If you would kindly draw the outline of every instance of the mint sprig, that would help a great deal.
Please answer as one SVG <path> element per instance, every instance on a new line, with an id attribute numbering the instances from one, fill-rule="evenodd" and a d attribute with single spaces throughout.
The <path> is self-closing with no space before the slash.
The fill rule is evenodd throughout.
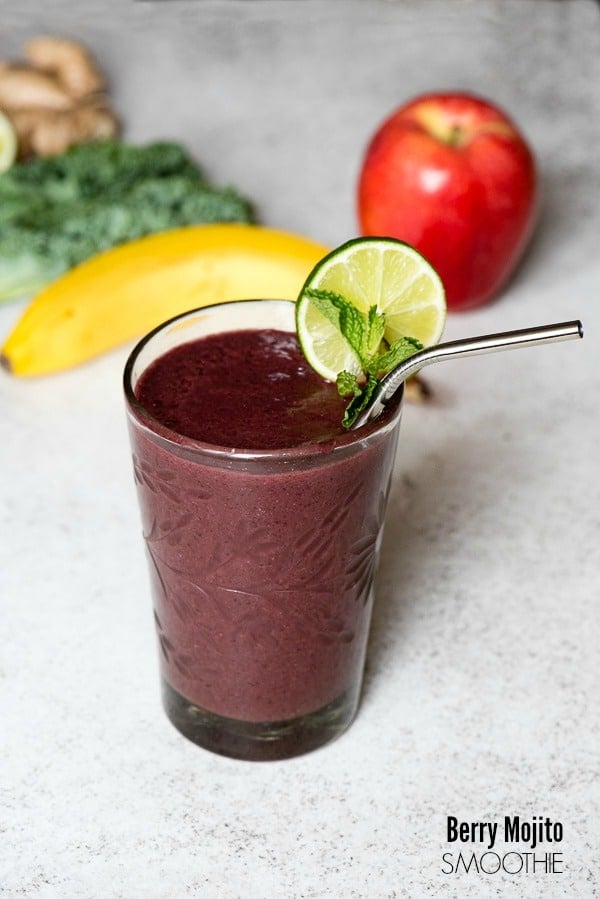
<path id="1" fill-rule="evenodd" d="M 358 359 L 362 370 L 359 376 L 347 371 L 339 372 L 336 382 L 339 394 L 350 399 L 345 411 L 343 426 L 349 428 L 368 405 L 380 378 L 424 346 L 416 339 L 406 335 L 389 344 L 384 340 L 385 314 L 378 311 L 375 305 L 371 306 L 367 313 L 363 313 L 341 295 L 332 291 L 309 288 L 306 292 L 316 307 L 340 332 Z"/>

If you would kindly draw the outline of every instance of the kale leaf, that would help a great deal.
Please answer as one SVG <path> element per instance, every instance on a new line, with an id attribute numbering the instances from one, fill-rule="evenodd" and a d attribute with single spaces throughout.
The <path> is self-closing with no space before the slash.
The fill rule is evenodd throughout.
<path id="1" fill-rule="evenodd" d="M 181 226 L 214 222 L 253 222 L 255 217 L 251 204 L 232 187 L 216 188 L 210 185 L 197 165 L 179 144 L 165 141 L 139 146 L 115 140 L 104 140 L 72 147 L 64 153 L 15 165 L 0 176 L 0 301 L 32 294 L 68 269 L 95 254 L 118 244 L 153 233 Z"/>

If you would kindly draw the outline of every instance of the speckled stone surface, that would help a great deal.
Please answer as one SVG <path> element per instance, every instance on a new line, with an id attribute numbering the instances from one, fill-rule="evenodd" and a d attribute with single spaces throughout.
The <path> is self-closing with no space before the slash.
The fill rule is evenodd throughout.
<path id="1" fill-rule="evenodd" d="M 357 721 L 338 742 L 298 760 L 260 765 L 232 761 L 205 753 L 179 736 L 162 714 L 146 572 L 119 384 L 127 347 L 64 375 L 28 383 L 1 376 L 0 643 L 0 896 L 43 899 L 181 899 L 187 895 L 218 899 L 391 899 L 395 897 L 593 897 L 598 889 L 599 746 L 600 418 L 600 167 L 600 14 L 594 2 L 311 0 L 73 4 L 4 0 L 0 30 L 0 55 L 12 54 L 32 31 L 64 32 L 87 40 L 111 75 L 113 98 L 134 141 L 170 135 L 185 139 L 215 183 L 233 182 L 256 199 L 262 221 L 336 244 L 355 233 L 354 188 L 361 155 L 369 133 L 390 110 L 416 92 L 451 87 L 475 89 L 509 108 L 536 148 L 544 178 L 544 209 L 536 239 L 516 278 L 495 305 L 450 319 L 448 337 L 581 317 L 587 330 L 584 342 L 452 363 L 430 370 L 433 404 L 406 408 L 387 523 L 363 700 Z M 563 874 L 444 874 L 448 814 L 469 821 L 500 821 L 513 814 L 548 816 L 564 826 Z M 0 308 L 0 331 L 3 338 L 24 307 L 22 303 Z"/>

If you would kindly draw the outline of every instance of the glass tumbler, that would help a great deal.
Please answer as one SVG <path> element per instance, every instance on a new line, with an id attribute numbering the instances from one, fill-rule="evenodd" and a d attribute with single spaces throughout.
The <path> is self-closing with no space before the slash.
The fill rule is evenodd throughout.
<path id="1" fill-rule="evenodd" d="M 194 743 L 218 753 L 239 759 L 264 760 L 288 758 L 315 749 L 345 731 L 357 712 L 373 598 L 373 586 L 398 435 L 402 403 L 401 396 L 377 422 L 323 444 L 257 451 L 202 443 L 170 430 L 154 418 L 136 399 L 136 385 L 143 372 L 158 357 L 179 344 L 213 333 L 250 328 L 294 329 L 293 303 L 252 299 L 193 310 L 163 324 L 137 343 L 125 367 L 124 384 L 134 468 L 149 566 L 162 681 L 163 705 L 173 725 Z"/>

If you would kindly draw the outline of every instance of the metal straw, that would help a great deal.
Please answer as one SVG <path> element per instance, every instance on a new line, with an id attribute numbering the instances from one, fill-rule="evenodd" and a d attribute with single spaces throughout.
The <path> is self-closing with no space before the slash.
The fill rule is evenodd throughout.
<path id="1" fill-rule="evenodd" d="M 511 331 L 452 341 L 419 351 L 411 356 L 382 378 L 369 406 L 364 410 L 353 425 L 351 429 L 357 429 L 380 415 L 386 405 L 405 380 L 425 366 L 445 359 L 496 352 L 515 348 L 568 340 L 583 337 L 583 328 L 580 320 L 573 321 Z"/>

